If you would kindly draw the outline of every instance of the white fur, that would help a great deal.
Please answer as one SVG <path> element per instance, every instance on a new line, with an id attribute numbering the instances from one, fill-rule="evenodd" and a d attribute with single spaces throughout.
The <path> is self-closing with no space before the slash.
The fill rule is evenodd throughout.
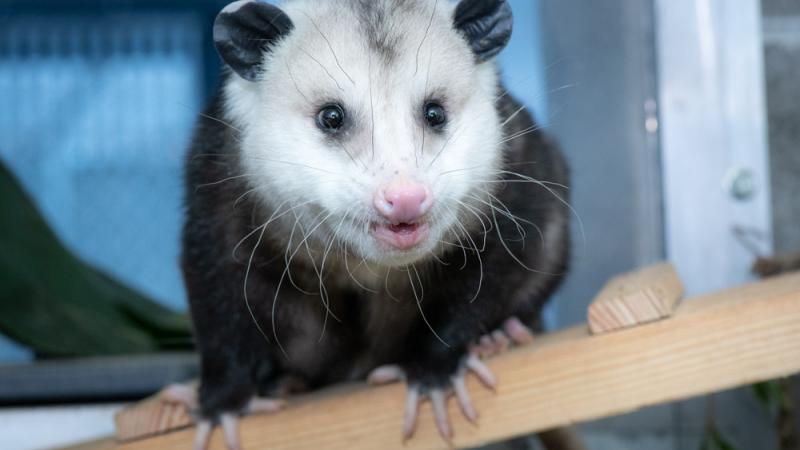
<path id="1" fill-rule="evenodd" d="M 352 253 L 379 266 L 404 266 L 427 258 L 441 247 L 441 240 L 454 240 L 453 234 L 461 234 L 456 222 L 472 216 L 457 201 L 480 205 L 469 196 L 482 196 L 483 181 L 493 179 L 502 159 L 500 122 L 495 107 L 497 76 L 493 63 L 476 65 L 468 45 L 452 28 L 453 3 L 440 0 L 429 31 L 425 37 L 435 0 L 420 0 L 421 8 L 393 14 L 387 17 L 402 36 L 396 58 L 388 65 L 380 55 L 370 49 L 365 37 L 358 32 L 360 18 L 338 1 L 294 0 L 281 4 L 296 28 L 265 55 L 262 80 L 254 83 L 232 76 L 225 87 L 227 114 L 242 131 L 243 168 L 264 202 L 275 208 L 287 200 L 293 205 L 311 202 L 295 210 L 306 233 L 315 228 L 317 221 L 331 214 L 327 221 L 317 229 L 322 243 L 334 234 Z M 370 234 L 369 223 L 382 220 L 372 206 L 375 191 L 388 182 L 399 172 L 427 185 L 435 198 L 429 218 L 431 237 L 413 251 L 403 252 L 382 247 Z M 334 144 L 316 127 L 315 118 L 320 107 L 327 101 L 340 101 L 358 124 L 344 142 L 356 164 L 341 147 Z M 417 117 L 422 115 L 423 101 L 433 93 L 444 95 L 450 122 L 443 136 L 426 129 L 423 148 L 423 132 Z M 334 47 L 332 53 L 317 26 Z M 296 220 L 292 214 L 289 226 Z"/>

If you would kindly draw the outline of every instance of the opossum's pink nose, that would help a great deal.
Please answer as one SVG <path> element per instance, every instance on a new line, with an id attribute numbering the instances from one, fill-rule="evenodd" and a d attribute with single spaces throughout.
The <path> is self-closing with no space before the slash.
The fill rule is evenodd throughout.
<path id="1" fill-rule="evenodd" d="M 374 198 L 374 206 L 383 217 L 394 224 L 404 223 L 409 224 L 416 222 L 431 209 L 432 197 L 426 186 L 404 177 L 397 177 L 389 184 L 378 190 Z"/>

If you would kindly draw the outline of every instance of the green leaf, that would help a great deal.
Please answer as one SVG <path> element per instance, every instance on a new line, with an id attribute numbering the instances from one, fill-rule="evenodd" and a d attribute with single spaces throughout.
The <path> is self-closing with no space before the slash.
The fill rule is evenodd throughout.
<path id="1" fill-rule="evenodd" d="M 47 357 L 67 357 L 154 352 L 165 349 L 191 348 L 191 330 L 188 316 L 171 311 L 79 259 L 69 252 L 45 221 L 29 197 L 0 161 L 0 276 L 0 332 L 33 349 L 37 355 Z"/>
<path id="2" fill-rule="evenodd" d="M 701 445 L 700 450 L 736 450 L 734 446 L 714 427 L 710 427 L 707 431 Z"/>
<path id="3" fill-rule="evenodd" d="M 752 387 L 754 393 L 759 402 L 772 414 L 776 414 L 779 409 L 787 405 L 788 399 L 779 381 L 775 380 L 754 384 Z"/>

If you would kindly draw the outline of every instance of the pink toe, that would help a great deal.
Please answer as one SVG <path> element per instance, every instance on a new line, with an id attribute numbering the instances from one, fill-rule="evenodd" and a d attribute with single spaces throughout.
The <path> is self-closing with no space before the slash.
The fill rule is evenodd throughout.
<path id="1" fill-rule="evenodd" d="M 223 414 L 220 419 L 225 438 L 226 444 L 229 450 L 241 450 L 241 446 L 239 436 L 239 431 L 238 427 L 239 421 L 238 416 L 233 414 Z"/>
<path id="2" fill-rule="evenodd" d="M 405 373 L 401 367 L 394 365 L 385 365 L 387 366 L 382 366 L 375 369 L 369 374 L 367 380 L 369 384 L 378 385 L 391 383 L 399 381 L 405 378 Z"/>
<path id="3" fill-rule="evenodd" d="M 534 340 L 534 335 L 532 330 L 526 326 L 516 317 L 512 317 L 506 321 L 503 327 L 507 335 L 511 337 L 515 344 L 520 345 L 526 345 L 530 343 Z"/>
<path id="4" fill-rule="evenodd" d="M 193 446 L 193 450 L 207 450 L 209 445 L 210 436 L 213 429 L 213 426 L 211 422 L 207 420 L 204 420 L 198 423 Z"/>
<path id="5" fill-rule="evenodd" d="M 464 415 L 470 422 L 475 423 L 477 422 L 478 416 L 476 411 L 473 405 L 467 388 L 463 376 L 457 376 L 452 379 L 453 388 L 460 407 Z"/>
<path id="6" fill-rule="evenodd" d="M 159 395 L 162 400 L 169 403 L 174 403 L 181 404 L 190 409 L 196 409 L 198 405 L 197 398 L 197 391 L 195 387 L 191 385 L 179 384 L 172 384 L 162 390 Z"/>
<path id="7" fill-rule="evenodd" d="M 409 387 L 407 393 L 403 429 L 403 439 L 407 440 L 411 438 L 415 432 L 417 420 L 419 403 L 419 393 L 417 389 Z"/>
<path id="8" fill-rule="evenodd" d="M 445 395 L 443 391 L 438 389 L 431 391 L 430 396 L 437 428 L 441 436 L 448 442 L 452 439 L 453 434 L 448 415 Z"/>
<path id="9" fill-rule="evenodd" d="M 495 389 L 497 384 L 496 379 L 490 369 L 479 359 L 473 356 L 468 357 L 466 365 L 481 381 L 486 386 L 491 389 Z"/>
<path id="10" fill-rule="evenodd" d="M 494 340 L 499 351 L 503 352 L 507 351 L 510 345 L 510 341 L 508 337 L 502 330 L 497 330 L 492 333 L 493 340 Z"/>
<path id="11" fill-rule="evenodd" d="M 282 400 L 271 399 L 255 397 L 251 400 L 247 409 L 248 413 L 255 414 L 265 414 L 278 412 L 286 407 L 286 402 Z"/>

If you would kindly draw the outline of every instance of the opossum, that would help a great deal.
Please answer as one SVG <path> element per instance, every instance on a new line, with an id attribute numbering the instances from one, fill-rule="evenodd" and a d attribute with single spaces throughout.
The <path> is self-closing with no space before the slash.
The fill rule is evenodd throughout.
<path id="1" fill-rule="evenodd" d="M 449 440 L 453 433 L 445 407 L 452 393 L 468 420 L 478 418 L 463 380 L 470 371 L 491 388 L 497 380 L 480 358 L 515 343 L 527 342 L 538 328 L 541 309 L 566 272 L 569 253 L 568 167 L 561 153 L 520 104 L 502 86 L 494 60 L 512 36 L 512 12 L 506 0 L 285 0 L 280 6 L 249 0 L 229 4 L 217 17 L 212 35 L 227 69 L 220 90 L 199 120 L 186 163 L 186 219 L 183 235 L 182 265 L 201 363 L 201 383 L 197 394 L 174 388 L 169 395 L 196 407 L 201 418 L 196 446 L 204 449 L 213 426 L 221 422 L 230 448 L 238 448 L 237 417 L 248 411 L 277 411 L 281 395 L 349 380 L 403 381 L 408 385 L 403 434 L 408 439 L 415 431 L 419 401 L 431 399 L 440 435 Z"/>

